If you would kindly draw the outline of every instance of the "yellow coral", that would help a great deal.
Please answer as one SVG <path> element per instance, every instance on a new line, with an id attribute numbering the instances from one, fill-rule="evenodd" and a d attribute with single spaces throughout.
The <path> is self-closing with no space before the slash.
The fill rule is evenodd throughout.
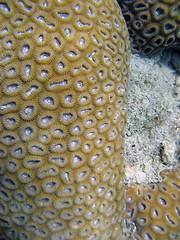
<path id="1" fill-rule="evenodd" d="M 92 0 L 88 1 L 82 0 L 21 0 L 2 0 L 0 4 L 0 88 L 1 92 L 0 111 L 1 134 L 0 135 L 0 230 L 2 239 L 48 239 L 52 240 L 73 239 L 120 239 L 125 204 L 122 184 L 123 176 L 123 132 L 126 120 L 126 102 L 124 96 L 127 83 L 127 72 L 129 57 L 129 45 L 128 34 L 125 23 L 119 7 L 115 0 L 101 1 Z"/>

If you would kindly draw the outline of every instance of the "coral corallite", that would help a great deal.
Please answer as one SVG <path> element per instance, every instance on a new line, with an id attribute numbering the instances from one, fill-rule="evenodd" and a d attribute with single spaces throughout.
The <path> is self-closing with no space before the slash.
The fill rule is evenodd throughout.
<path id="1" fill-rule="evenodd" d="M 129 44 L 127 28 L 119 6 L 115 0 L 23 0 L 1 0 L 0 5 L 0 239 L 7 240 L 39 240 L 43 239 L 54 240 L 85 239 L 92 240 L 121 239 L 121 227 L 125 205 L 123 189 L 123 150 L 124 128 L 126 120 L 126 91 L 129 55 Z"/>

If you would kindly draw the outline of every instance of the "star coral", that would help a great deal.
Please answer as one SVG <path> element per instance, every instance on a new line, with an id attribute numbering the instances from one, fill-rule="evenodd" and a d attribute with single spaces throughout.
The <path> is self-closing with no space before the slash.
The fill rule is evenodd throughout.
<path id="1" fill-rule="evenodd" d="M 137 230 L 135 234 L 134 239 L 162 240 L 175 239 L 179 239 L 180 235 L 180 165 L 177 168 L 169 170 L 163 170 L 160 174 L 162 178 L 162 182 L 154 184 L 132 184 L 126 187 L 126 196 L 127 210 L 127 214 L 134 222 L 137 227 Z"/>
<path id="2" fill-rule="evenodd" d="M 130 36 L 132 48 L 132 52 L 139 53 L 145 55 L 149 55 L 160 49 L 172 47 L 180 49 L 180 4 L 179 0 L 122 0 L 118 0 L 119 5 L 120 5 L 127 24 Z"/>
<path id="3" fill-rule="evenodd" d="M 125 22 L 116 0 L 87 1 L 83 0 L 21 0 L 2 0 L 0 4 L 0 96 L 0 121 L 1 125 L 0 146 L 0 239 L 18 239 L 22 240 L 39 239 L 59 240 L 68 239 L 121 239 L 121 231 L 125 205 L 123 186 L 123 154 L 124 128 L 126 120 L 126 95 L 129 55 L 129 43 L 128 34 Z"/>

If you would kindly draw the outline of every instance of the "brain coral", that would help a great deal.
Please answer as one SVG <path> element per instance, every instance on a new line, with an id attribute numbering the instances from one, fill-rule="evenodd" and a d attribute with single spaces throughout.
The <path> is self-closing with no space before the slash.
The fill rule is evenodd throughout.
<path id="1" fill-rule="evenodd" d="M 0 234 L 0 240 L 35 240 L 46 239 L 51 240 L 86 239 L 90 240 L 107 239 L 121 239 L 120 233 L 125 204 L 123 189 L 123 148 L 124 130 L 126 119 L 126 99 L 127 71 L 129 55 L 129 44 L 127 28 L 124 19 L 116 0 L 0 0 L 0 7 Z"/>
<path id="2" fill-rule="evenodd" d="M 139 240 L 143 239 L 146 240 L 163 240 L 180 239 L 180 166 L 172 170 L 163 170 L 160 174 L 162 178 L 162 182 L 155 184 L 143 185 L 136 184 L 126 187 L 126 196 L 127 210 L 128 216 L 132 218 L 136 224 L 137 230 L 136 235 L 134 239 Z"/>
<path id="3" fill-rule="evenodd" d="M 132 51 L 136 53 L 140 53 L 144 55 L 152 54 L 159 49 L 164 48 L 172 47 L 180 49 L 180 0 L 117 0 L 122 9 L 123 14 L 126 20 L 131 40 L 132 47 Z"/>

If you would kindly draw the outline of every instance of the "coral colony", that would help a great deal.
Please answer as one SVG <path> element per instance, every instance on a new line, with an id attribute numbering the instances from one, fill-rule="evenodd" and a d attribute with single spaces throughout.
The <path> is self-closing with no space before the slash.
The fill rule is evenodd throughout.
<path id="1" fill-rule="evenodd" d="M 149 55 L 160 49 L 165 48 L 173 47 L 174 48 L 180 48 L 180 0 L 118 0 L 119 5 L 120 5 L 127 24 L 131 41 L 132 51 L 144 55 Z"/>
<path id="2" fill-rule="evenodd" d="M 161 183 L 151 184 L 132 184 L 125 187 L 126 191 L 127 214 L 127 218 L 131 218 L 135 223 L 137 227 L 137 231 L 135 234 L 134 239 L 139 240 L 143 239 L 147 240 L 152 239 L 157 240 L 180 239 L 177 237 L 180 232 L 180 193 L 179 195 L 180 187 L 180 167 L 176 167 L 175 169 L 167 170 L 162 171 L 160 174 L 163 179 Z"/>
<path id="3" fill-rule="evenodd" d="M 1 88 L 0 117 L 1 121 L 0 150 L 1 179 L 0 188 L 0 225 L 1 239 L 39 240 L 43 239 L 54 240 L 77 239 L 120 239 L 125 206 L 123 179 L 124 174 L 123 165 L 123 155 L 124 129 L 126 120 L 125 97 L 128 70 L 127 72 L 130 49 L 128 33 L 124 18 L 116 1 L 40 0 L 36 1 L 22 0 L 2 0 L 0 4 L 0 43 L 1 51 L 0 60 Z"/>

